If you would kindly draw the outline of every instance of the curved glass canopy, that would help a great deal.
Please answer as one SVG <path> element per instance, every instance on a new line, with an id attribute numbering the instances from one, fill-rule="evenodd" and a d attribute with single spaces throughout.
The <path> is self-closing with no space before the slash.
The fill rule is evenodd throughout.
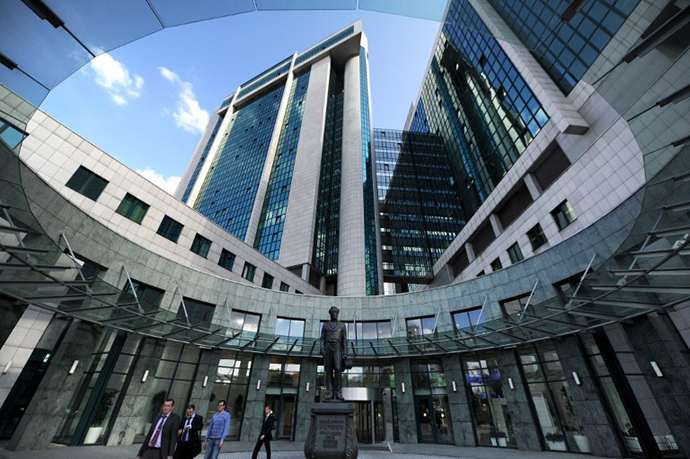
<path id="1" fill-rule="evenodd" d="M 262 11 L 305 10 L 365 10 L 406 16 L 441 22 L 446 6 L 446 0 L 295 0 L 200 0 L 193 2 L 157 0 L 74 0 L 67 2 L 59 0 L 3 0 L 0 5 L 0 82 L 37 106 L 54 87 L 96 56 L 166 28 L 222 17 Z"/>
<path id="2" fill-rule="evenodd" d="M 509 347 L 575 333 L 654 312 L 661 312 L 690 299 L 690 211 L 690 147 L 686 147 L 632 199 L 642 199 L 642 210 L 629 236 L 611 258 L 586 275 L 578 285 L 566 293 L 568 302 L 558 296 L 537 304 L 528 304 L 518 313 L 459 330 L 411 338 L 399 336 L 388 339 L 351 341 L 350 355 L 358 359 L 380 359 L 464 352 Z M 100 279 L 85 279 L 72 256 L 69 244 L 64 249 L 47 235 L 32 212 L 24 189 L 23 174 L 30 174 L 29 180 L 41 180 L 22 165 L 19 158 L 0 141 L 0 292 L 21 302 L 39 305 L 54 312 L 134 333 L 212 348 L 238 350 L 246 352 L 310 357 L 321 355 L 317 337 L 295 339 L 266 333 L 247 333 L 231 328 L 230 313 L 234 305 L 229 297 L 219 321 L 211 324 L 190 322 L 186 313 L 181 315 L 145 302 L 129 289 L 125 291 Z M 338 298 L 323 296 L 324 311 Z M 440 288 L 454 289 L 463 284 L 456 284 Z M 254 287 L 238 285 L 249 290 Z"/>

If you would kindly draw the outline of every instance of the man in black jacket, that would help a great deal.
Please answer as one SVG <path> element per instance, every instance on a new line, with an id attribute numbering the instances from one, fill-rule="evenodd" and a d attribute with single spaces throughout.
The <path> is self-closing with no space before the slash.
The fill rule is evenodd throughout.
<path id="1" fill-rule="evenodd" d="M 270 442 L 272 439 L 272 431 L 274 423 L 274 417 L 272 412 L 270 406 L 265 406 L 265 414 L 261 431 L 259 438 L 256 444 L 252 455 L 252 459 L 256 459 L 261 448 L 262 443 L 264 444 L 266 449 L 267 459 L 271 458 Z"/>
<path id="2" fill-rule="evenodd" d="M 175 452 L 175 459 L 192 459 L 198 455 L 201 451 L 201 446 L 200 433 L 203 427 L 203 417 L 195 413 L 195 405 L 188 405 L 186 412 L 186 417 L 179 423 L 178 433 L 179 439 L 177 444 L 177 448 Z"/>
<path id="3" fill-rule="evenodd" d="M 177 441 L 177 429 L 180 423 L 180 417 L 176 414 L 172 412 L 174 405 L 174 399 L 168 399 L 164 402 L 160 416 L 156 417 L 150 428 L 145 440 L 137 455 L 137 459 L 173 459 L 173 456 Z"/>

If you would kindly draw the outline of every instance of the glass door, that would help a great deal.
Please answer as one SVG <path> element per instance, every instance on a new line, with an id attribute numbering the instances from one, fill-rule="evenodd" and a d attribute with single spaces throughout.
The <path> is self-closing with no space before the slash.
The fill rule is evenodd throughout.
<path id="1" fill-rule="evenodd" d="M 436 443 L 436 437 L 432 421 L 433 415 L 431 399 L 430 397 L 418 397 L 416 405 L 417 407 L 417 415 L 418 437 L 420 443 Z"/>

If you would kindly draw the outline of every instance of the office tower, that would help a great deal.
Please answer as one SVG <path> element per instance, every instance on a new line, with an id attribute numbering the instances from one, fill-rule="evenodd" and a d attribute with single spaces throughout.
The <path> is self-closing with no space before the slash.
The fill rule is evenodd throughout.
<path id="1" fill-rule="evenodd" d="M 374 295 L 382 292 L 375 192 L 374 156 L 371 147 L 372 126 L 370 115 L 367 42 L 359 21 L 304 51 L 293 55 L 240 86 L 216 111 L 178 189 L 177 195 L 195 209 L 237 237 L 322 290 L 342 295 L 363 294 Z"/>

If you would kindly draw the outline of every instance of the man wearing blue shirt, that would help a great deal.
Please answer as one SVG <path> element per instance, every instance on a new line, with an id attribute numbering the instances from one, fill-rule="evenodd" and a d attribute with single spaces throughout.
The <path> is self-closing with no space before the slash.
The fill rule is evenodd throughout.
<path id="1" fill-rule="evenodd" d="M 222 447 L 229 428 L 230 416 L 225 410 L 226 404 L 225 400 L 221 400 L 218 404 L 218 412 L 213 416 L 207 432 L 204 447 L 206 451 L 205 454 L 204 459 L 217 459 L 220 452 L 220 448 Z"/>

